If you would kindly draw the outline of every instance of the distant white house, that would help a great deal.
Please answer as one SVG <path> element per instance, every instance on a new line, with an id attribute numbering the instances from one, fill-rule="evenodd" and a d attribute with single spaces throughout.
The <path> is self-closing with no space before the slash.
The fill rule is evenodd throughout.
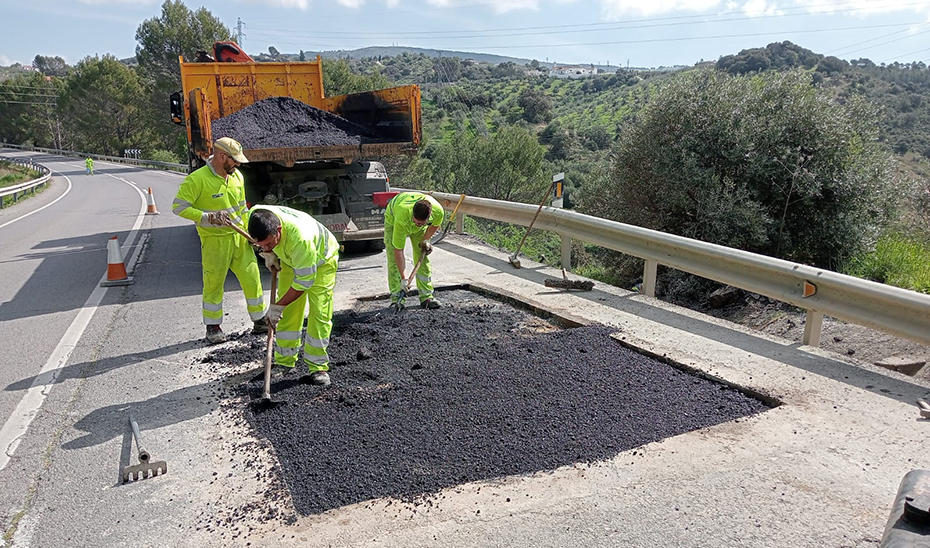
<path id="1" fill-rule="evenodd" d="M 568 66 L 553 66 L 553 68 L 549 70 L 549 76 L 560 78 L 565 78 L 574 79 L 594 76 L 597 72 L 593 66 L 589 67 L 574 65 L 570 65 Z"/>

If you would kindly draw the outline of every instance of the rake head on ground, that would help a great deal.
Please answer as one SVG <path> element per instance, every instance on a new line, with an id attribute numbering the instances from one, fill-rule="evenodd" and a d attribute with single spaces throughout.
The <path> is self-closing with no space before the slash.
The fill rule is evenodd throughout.
<path id="1" fill-rule="evenodd" d="M 136 481 L 166 474 L 167 472 L 167 465 L 165 461 L 161 461 L 151 462 L 147 460 L 135 465 L 127 466 L 123 468 L 123 482 Z"/>

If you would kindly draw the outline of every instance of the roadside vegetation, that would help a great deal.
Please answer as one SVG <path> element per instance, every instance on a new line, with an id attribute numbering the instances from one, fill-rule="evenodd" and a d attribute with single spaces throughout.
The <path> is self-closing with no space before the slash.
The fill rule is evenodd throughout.
<path id="1" fill-rule="evenodd" d="M 924 62 L 876 64 L 868 59 L 841 60 L 784 41 L 739 52 L 712 62 L 674 70 L 625 70 L 574 80 L 549 77 L 541 63 L 491 63 L 407 53 L 390 56 L 324 59 L 324 86 L 329 96 L 410 83 L 421 85 L 424 141 L 417 156 L 383 158 L 394 186 L 436 190 L 537 204 L 554 173 L 565 172 L 565 208 L 598 216 L 924 291 L 928 286 L 920 269 L 930 238 L 930 162 L 930 72 Z M 36 55 L 37 72 L 0 70 L 0 90 L 9 101 L 0 104 L 0 140 L 118 156 L 126 149 L 141 149 L 143 158 L 185 163 L 187 151 L 183 129 L 167 121 L 166 97 L 180 88 L 178 54 L 188 58 L 231 36 L 231 30 L 205 8 L 191 10 L 180 0 L 167 0 L 153 17 L 139 23 L 135 58 L 120 60 L 110 55 L 87 57 L 71 67 L 59 57 Z M 575 241 L 572 270 L 623 287 L 634 287 L 642 273 L 641 261 Z M 658 294 L 677 299 L 699 299 L 713 284 L 661 268 Z M 467 229 L 497 247 L 514 250 L 525 229 L 474 219 Z M 559 267 L 559 238 L 534 229 L 520 253 Z M 271 46 L 268 52 L 248 52 L 259 61 L 307 60 L 316 54 L 284 54 Z"/>
<path id="2" fill-rule="evenodd" d="M 38 178 L 41 174 L 26 167 L 6 161 L 0 160 L 0 189 L 12 186 Z M 12 196 L 2 197 L 4 207 L 14 202 Z"/>

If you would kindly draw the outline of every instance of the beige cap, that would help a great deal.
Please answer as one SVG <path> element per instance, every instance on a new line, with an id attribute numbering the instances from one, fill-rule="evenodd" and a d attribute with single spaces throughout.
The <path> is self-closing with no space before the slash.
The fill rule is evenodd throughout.
<path id="1" fill-rule="evenodd" d="M 243 149 L 240 143 L 233 139 L 228 137 L 223 137 L 214 142 L 214 147 L 226 153 L 236 161 L 240 163 L 248 163 L 248 160 L 243 153 Z"/>

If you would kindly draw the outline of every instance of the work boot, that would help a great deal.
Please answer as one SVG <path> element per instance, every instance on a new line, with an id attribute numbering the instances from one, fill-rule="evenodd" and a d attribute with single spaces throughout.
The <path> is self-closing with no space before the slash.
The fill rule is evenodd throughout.
<path id="1" fill-rule="evenodd" d="M 310 384 L 320 386 L 327 386 L 331 384 L 330 378 L 327 371 L 316 371 L 309 376 L 309 380 Z"/>
<path id="2" fill-rule="evenodd" d="M 253 321 L 253 327 L 252 334 L 266 334 L 268 331 L 268 325 L 264 319 L 262 319 Z"/>
<path id="3" fill-rule="evenodd" d="M 284 366 L 279 364 L 275 364 L 272 366 L 271 377 L 272 380 L 278 380 L 283 379 L 288 377 L 296 370 L 296 366 Z"/>
<path id="4" fill-rule="evenodd" d="M 212 344 L 216 344 L 226 342 L 227 338 L 225 334 L 221 329 L 220 325 L 208 325 L 206 328 L 206 340 Z"/>
<path id="5" fill-rule="evenodd" d="M 420 303 L 420 307 L 424 309 L 437 309 L 441 307 L 441 303 L 437 299 L 433 298 L 429 298 Z"/>

